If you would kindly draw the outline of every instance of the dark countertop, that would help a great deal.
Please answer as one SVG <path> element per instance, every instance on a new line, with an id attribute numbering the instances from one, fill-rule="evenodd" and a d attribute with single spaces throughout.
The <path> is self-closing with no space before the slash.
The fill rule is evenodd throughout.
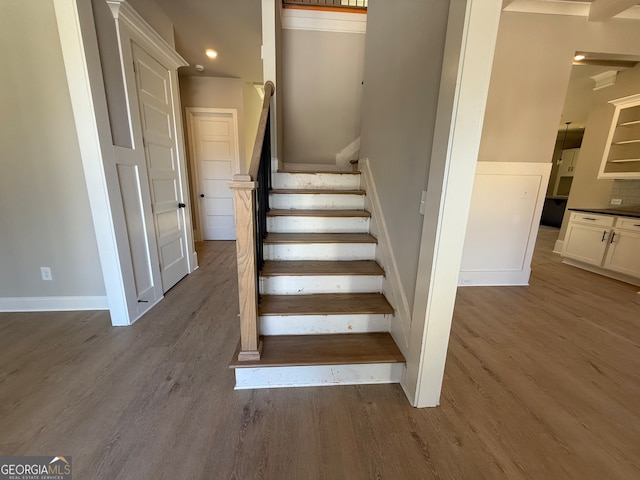
<path id="1" fill-rule="evenodd" d="M 614 209 L 582 208 L 570 208 L 567 210 L 583 212 L 600 214 L 616 216 L 622 216 L 636 218 L 640 218 L 640 208 L 636 209 L 631 209 L 627 210 L 623 209 Z"/>

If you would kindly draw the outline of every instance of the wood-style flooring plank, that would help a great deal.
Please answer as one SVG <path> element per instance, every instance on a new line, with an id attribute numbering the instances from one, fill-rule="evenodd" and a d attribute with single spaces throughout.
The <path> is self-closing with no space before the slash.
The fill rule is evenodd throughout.
<path id="1" fill-rule="evenodd" d="M 236 354 L 230 365 L 231 368 L 287 366 L 332 365 L 383 363 L 397 363 L 406 361 L 389 333 L 355 333 L 353 334 L 316 335 L 290 335 L 262 337 L 263 343 L 263 351 L 259 361 L 238 362 Z"/>
<path id="2" fill-rule="evenodd" d="M 365 233 L 268 233 L 264 241 L 265 244 L 292 244 L 299 243 L 316 244 L 339 243 L 377 243 L 377 239 L 369 234 Z"/>
<path id="3" fill-rule="evenodd" d="M 237 286 L 234 241 L 197 243 L 199 269 L 172 288 L 161 302 L 131 327 L 110 327 L 108 312 L 0 313 L 0 452 L 4 455 L 39 455 L 62 451 L 73 456 L 74 478 L 99 480 L 178 479 L 305 479 L 536 480 L 540 479 L 591 480 L 640 478 L 640 323 L 640 298 L 635 287 L 565 265 L 551 252 L 559 230 L 540 228 L 529 287 L 465 287 L 458 290 L 440 407 L 420 410 L 411 408 L 400 385 L 366 385 L 234 391 L 233 371 L 227 367 L 239 339 Z"/>
<path id="4" fill-rule="evenodd" d="M 264 295 L 260 297 L 259 310 L 259 315 L 315 315 L 348 314 L 393 314 L 394 310 L 385 297 L 378 293 L 341 293 L 337 294 L 282 295 Z"/>
<path id="5" fill-rule="evenodd" d="M 332 275 L 386 275 L 381 266 L 375 261 L 371 260 L 349 261 L 279 261 L 267 260 L 264 264 L 260 273 L 262 277 L 283 276 L 309 276 Z"/>

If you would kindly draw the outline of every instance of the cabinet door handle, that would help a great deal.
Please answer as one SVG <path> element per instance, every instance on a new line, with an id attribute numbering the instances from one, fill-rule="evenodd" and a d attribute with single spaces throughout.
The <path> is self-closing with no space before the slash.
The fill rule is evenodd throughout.
<path id="1" fill-rule="evenodd" d="M 635 224 L 632 226 L 636 227 L 640 227 L 640 224 Z"/>
<path id="2" fill-rule="evenodd" d="M 582 217 L 583 220 L 595 221 L 597 220 L 596 218 L 588 217 Z"/>
<path id="3" fill-rule="evenodd" d="M 611 236 L 609 244 L 610 243 L 611 245 L 614 241 L 615 235 L 616 237 L 616 232 L 613 232 Z"/>
<path id="4" fill-rule="evenodd" d="M 604 242 L 607 234 L 608 233 L 607 230 L 604 230 L 602 235 L 601 242 Z"/>

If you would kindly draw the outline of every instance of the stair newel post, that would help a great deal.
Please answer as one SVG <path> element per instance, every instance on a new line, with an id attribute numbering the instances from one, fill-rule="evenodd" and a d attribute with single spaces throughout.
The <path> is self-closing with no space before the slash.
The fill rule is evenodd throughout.
<path id="1" fill-rule="evenodd" d="M 263 242 L 266 232 L 266 213 L 269 208 L 269 191 L 271 187 L 270 169 L 271 159 L 270 134 L 270 102 L 275 90 L 274 84 L 269 81 L 265 83 L 265 95 L 248 173 L 235 175 L 229 186 L 234 192 L 234 198 L 239 302 L 241 335 L 238 361 L 253 361 L 261 359 L 262 343 L 259 336 L 258 315 L 259 287 L 259 272 L 264 261 Z"/>
<path id="2" fill-rule="evenodd" d="M 258 301 L 258 295 L 256 283 L 257 271 L 256 233 L 255 214 L 257 182 L 251 180 L 250 175 L 235 175 L 233 181 L 228 183 L 234 194 L 234 204 L 236 220 L 236 245 L 241 336 L 238 361 L 260 360 L 261 344 L 258 333 L 258 319 L 257 315 Z"/>

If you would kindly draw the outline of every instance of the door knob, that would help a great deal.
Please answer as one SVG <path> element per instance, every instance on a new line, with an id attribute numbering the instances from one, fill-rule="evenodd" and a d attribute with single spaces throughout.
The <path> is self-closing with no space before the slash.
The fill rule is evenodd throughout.
<path id="1" fill-rule="evenodd" d="M 183 203 L 179 203 L 178 206 L 180 208 L 184 208 L 187 206 Z"/>
<path id="2" fill-rule="evenodd" d="M 200 197 L 203 198 L 205 197 L 205 194 L 200 194 Z"/>

